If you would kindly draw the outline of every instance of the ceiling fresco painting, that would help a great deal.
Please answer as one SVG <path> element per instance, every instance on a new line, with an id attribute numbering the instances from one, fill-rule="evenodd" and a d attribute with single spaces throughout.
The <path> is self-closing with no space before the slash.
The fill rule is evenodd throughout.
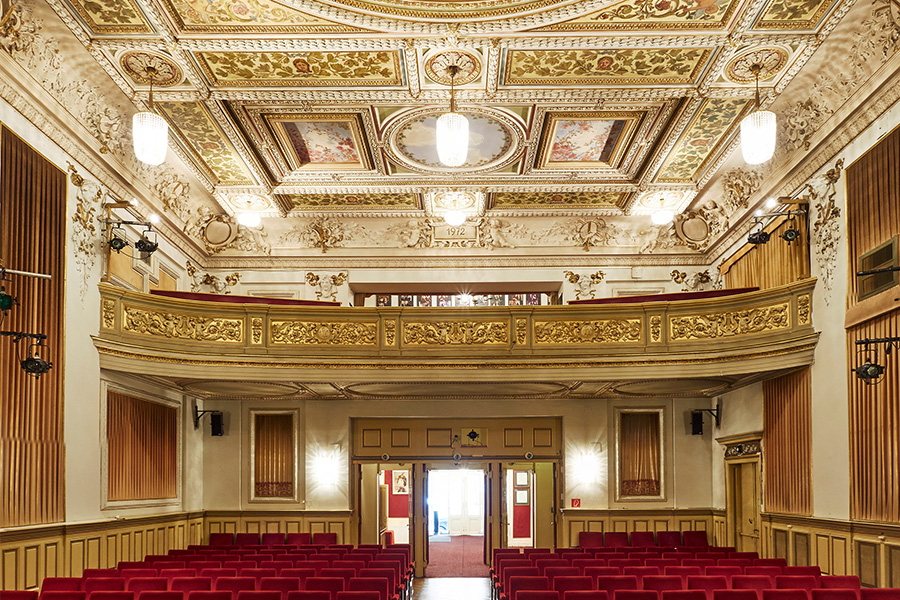
<path id="1" fill-rule="evenodd" d="M 176 231 L 190 237 L 209 219 L 228 219 L 243 211 L 259 212 L 261 244 L 246 240 L 216 250 L 216 258 L 247 255 L 291 237 L 290 251 L 272 253 L 273 261 L 298 250 L 297 239 L 311 239 L 309 220 L 328 219 L 328 228 L 366 228 L 365 218 L 384 228 L 387 246 L 417 249 L 430 237 L 416 228 L 442 216 L 432 199 L 446 193 L 479 197 L 468 215 L 481 238 L 451 246 L 472 253 L 487 249 L 515 254 L 548 231 L 581 254 L 590 246 L 571 227 L 603 218 L 625 244 L 609 252 L 650 259 L 655 254 L 699 256 L 714 244 L 681 244 L 672 227 L 651 225 L 650 215 L 661 207 L 694 215 L 712 211 L 707 193 L 734 161 L 740 120 L 753 109 L 755 78 L 750 67 L 761 64 L 760 95 L 764 108 L 782 100 L 794 78 L 816 76 L 809 62 L 823 47 L 848 38 L 828 37 L 858 3 L 870 8 L 886 0 L 578 0 L 327 0 L 30 0 L 41 5 L 95 62 L 91 67 L 136 110 L 147 109 L 152 65 L 155 110 L 170 124 L 170 144 L 195 178 L 187 207 L 166 213 Z M 469 120 L 469 146 L 466 164 L 455 169 L 441 164 L 436 153 L 436 120 L 449 110 L 452 80 L 457 110 Z M 725 240 L 742 217 L 726 214 L 713 235 Z M 128 127 L 121 127 L 122 142 L 109 148 L 127 148 Z M 130 123 L 130 114 L 102 122 Z M 352 235 L 335 236 L 347 248 Z M 449 65 L 460 67 L 451 80 Z"/>

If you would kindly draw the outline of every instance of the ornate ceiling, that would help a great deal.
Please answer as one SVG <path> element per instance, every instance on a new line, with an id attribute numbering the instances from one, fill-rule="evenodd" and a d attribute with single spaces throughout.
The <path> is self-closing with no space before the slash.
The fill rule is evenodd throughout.
<path id="1" fill-rule="evenodd" d="M 228 248 L 269 255 L 273 246 L 336 247 L 353 234 L 353 225 L 336 224 L 335 218 L 396 218 L 406 225 L 382 225 L 394 238 L 393 247 L 436 247 L 434 225 L 420 235 L 410 220 L 438 216 L 448 207 L 447 191 L 462 191 L 471 213 L 483 218 L 472 235 L 502 240 L 506 243 L 444 244 L 451 247 L 512 248 L 558 235 L 553 226 L 524 233 L 514 220 L 531 216 L 581 218 L 574 230 L 556 236 L 575 246 L 631 246 L 634 255 L 668 249 L 683 253 L 700 252 L 734 223 L 727 201 L 701 203 L 697 196 L 733 152 L 739 121 L 753 108 L 754 82 L 749 65 L 763 64 L 762 105 L 770 105 L 802 69 L 851 6 L 854 0 L 476 0 L 418 2 L 406 0 L 227 0 L 47 0 L 49 4 L 135 106 L 146 108 L 149 90 L 148 65 L 155 66 L 154 105 L 172 127 L 174 147 L 220 207 L 211 209 L 195 199 L 174 211 L 184 232 L 205 242 L 211 255 Z M 457 104 L 470 120 L 470 153 L 464 166 L 450 169 L 439 164 L 434 147 L 435 119 L 449 107 L 447 64 L 458 64 Z M 216 243 L 206 236 L 206 226 L 241 211 L 260 211 L 271 234 L 233 231 Z M 689 213 L 674 225 L 649 234 L 649 214 L 662 207 Z M 317 217 L 320 230 L 294 220 Z M 356 232 L 358 246 L 375 243 Z M 179 183 L 175 177 L 156 192 Z"/>

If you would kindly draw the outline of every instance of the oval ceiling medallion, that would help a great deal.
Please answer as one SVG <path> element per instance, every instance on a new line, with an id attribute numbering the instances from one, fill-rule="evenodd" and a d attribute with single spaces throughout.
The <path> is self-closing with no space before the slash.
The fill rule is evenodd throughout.
<path id="1" fill-rule="evenodd" d="M 759 81 L 767 81 L 772 79 L 785 68 L 788 62 L 789 50 L 779 46 L 756 48 L 740 54 L 728 62 L 725 68 L 725 78 L 734 83 L 743 84 L 754 84 L 757 78 L 751 71 L 752 65 L 759 65 L 761 69 L 759 75 Z"/>
<path id="2" fill-rule="evenodd" d="M 466 162 L 460 167 L 451 168 L 440 164 L 435 145 L 436 119 L 447 111 L 448 107 L 430 107 L 409 112 L 388 128 L 386 135 L 390 141 L 386 151 L 394 161 L 416 172 L 467 172 L 496 170 L 507 166 L 517 159 L 523 148 L 524 132 L 519 123 L 509 115 L 501 111 L 479 107 L 462 107 L 457 110 L 469 119 L 469 150 Z"/>
<path id="3" fill-rule="evenodd" d="M 298 389 L 291 385 L 267 382 L 219 381 L 198 381 L 183 385 L 185 389 L 208 396 L 235 398 L 265 398 L 291 396 L 298 393 Z"/>
<path id="4" fill-rule="evenodd" d="M 614 387 L 615 391 L 620 394 L 630 396 L 682 396 L 715 393 L 728 387 L 729 383 L 727 380 L 712 378 L 681 378 L 682 379 L 647 380 L 627 382 Z"/>
<path id="5" fill-rule="evenodd" d="M 458 66 L 459 70 L 453 80 L 455 86 L 465 85 L 473 81 L 481 74 L 481 62 L 477 56 L 469 52 L 458 50 L 447 50 L 432 54 L 426 59 L 424 67 L 426 76 L 436 83 L 449 86 L 452 82 L 447 69 L 452 65 Z"/>
<path id="6" fill-rule="evenodd" d="M 202 229 L 201 234 L 205 242 L 214 247 L 227 244 L 235 238 L 238 233 L 238 227 L 226 217 L 218 215 L 208 222 Z"/>
<path id="7" fill-rule="evenodd" d="M 677 209 L 681 204 L 685 196 L 685 192 L 668 190 L 661 190 L 659 191 L 652 191 L 644 192 L 638 199 L 637 204 L 642 208 L 652 210 L 659 210 L 660 208 L 669 209 Z"/>
<path id="8" fill-rule="evenodd" d="M 151 80 L 148 71 L 148 67 L 155 69 L 152 80 L 155 87 L 170 87 L 176 85 L 182 81 L 184 76 L 179 66 L 171 59 L 159 54 L 142 51 L 127 51 L 120 56 L 120 64 L 125 72 L 138 84 L 149 85 Z"/>
<path id="9" fill-rule="evenodd" d="M 572 0 L 456 0 L 452 1 L 436 0 L 329 0 L 329 4 L 346 7 L 352 10 L 385 17 L 404 20 L 430 20 L 459 22 L 465 20 L 475 20 L 482 21 L 521 16 L 531 13 L 541 13 L 558 6 L 570 4 Z"/>
<path id="10" fill-rule="evenodd" d="M 267 210 L 272 206 L 267 198 L 258 194 L 246 193 L 230 194 L 225 201 L 234 209 L 238 211 L 260 211 Z"/>

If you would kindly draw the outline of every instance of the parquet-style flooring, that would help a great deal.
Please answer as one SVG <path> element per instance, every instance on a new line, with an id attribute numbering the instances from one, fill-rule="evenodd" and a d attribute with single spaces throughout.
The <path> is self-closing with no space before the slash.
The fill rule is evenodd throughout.
<path id="1" fill-rule="evenodd" d="M 490 578 L 463 578 L 441 577 L 439 578 L 421 578 L 414 580 L 413 589 L 413 600 L 491 600 L 491 589 Z"/>

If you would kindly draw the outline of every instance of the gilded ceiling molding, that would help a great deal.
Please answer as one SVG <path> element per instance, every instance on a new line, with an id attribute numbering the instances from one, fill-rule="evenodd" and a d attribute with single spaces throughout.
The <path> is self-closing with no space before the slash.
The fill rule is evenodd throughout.
<path id="1" fill-rule="evenodd" d="M 490 47 L 487 53 L 486 64 L 486 79 L 487 83 L 486 90 L 488 98 L 493 98 L 496 94 L 498 90 L 501 55 L 501 51 L 498 39 L 492 39 Z"/>
<path id="2" fill-rule="evenodd" d="M 409 93 L 413 98 L 417 97 L 421 92 L 421 85 L 418 60 L 417 40 L 413 39 L 409 39 L 402 42 L 402 46 L 404 54 L 404 61 L 406 68 L 406 77 Z"/>

